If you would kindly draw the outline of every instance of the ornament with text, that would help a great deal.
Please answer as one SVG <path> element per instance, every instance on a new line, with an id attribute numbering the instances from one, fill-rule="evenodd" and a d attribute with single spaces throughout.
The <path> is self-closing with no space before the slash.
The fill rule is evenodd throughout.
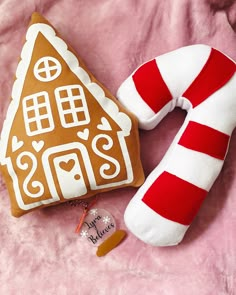
<path id="1" fill-rule="evenodd" d="M 90 245 L 97 246 L 97 250 L 96 255 L 99 257 L 106 255 L 108 253 L 122 242 L 126 236 L 126 232 L 123 230 L 116 230 L 116 224 L 114 218 L 107 210 L 94 208 L 89 210 L 84 217 L 82 215 L 82 227 L 78 226 L 76 230 L 77 234 L 79 232 L 82 239 L 86 240 Z"/>
<path id="2" fill-rule="evenodd" d="M 116 229 L 116 224 L 114 219 L 110 213 L 103 209 L 99 209 L 95 208 L 96 209 L 91 209 L 88 213 L 85 219 L 82 227 L 80 231 L 80 235 L 82 238 L 87 240 L 90 244 L 94 246 L 98 246 L 106 239 L 114 233 Z"/>

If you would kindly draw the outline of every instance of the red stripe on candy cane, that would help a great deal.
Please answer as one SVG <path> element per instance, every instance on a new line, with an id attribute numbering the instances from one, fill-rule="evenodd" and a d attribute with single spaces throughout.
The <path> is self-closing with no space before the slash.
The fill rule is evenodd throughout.
<path id="1" fill-rule="evenodd" d="M 165 171 L 160 175 L 150 187 L 144 196 L 142 200 L 144 203 L 157 213 L 165 218 L 179 223 L 185 225 L 189 225 L 192 221 L 197 213 L 203 201 L 207 194 L 207 191 L 196 186 L 176 176 Z"/>
<path id="2" fill-rule="evenodd" d="M 217 130 L 212 128 L 205 125 L 200 124 L 196 122 L 190 121 L 187 126 L 185 130 L 178 143 L 178 144 L 190 149 L 203 153 L 207 154 L 215 158 L 222 160 L 225 158 L 230 138 L 230 136 Z"/>
<path id="3" fill-rule="evenodd" d="M 168 102 L 172 100 L 172 96 L 166 84 L 163 79 L 156 63 L 155 59 L 150 61 L 143 65 L 134 73 L 132 77 L 137 91 L 141 97 L 152 110 L 157 114 Z"/>
<path id="4" fill-rule="evenodd" d="M 198 76 L 196 78 L 184 93 L 182 96 L 190 100 L 192 104 L 193 108 L 199 105 L 205 100 L 212 94 L 223 86 L 232 77 L 236 70 L 236 64 L 220 52 L 212 48 L 211 53 L 205 65 Z"/>

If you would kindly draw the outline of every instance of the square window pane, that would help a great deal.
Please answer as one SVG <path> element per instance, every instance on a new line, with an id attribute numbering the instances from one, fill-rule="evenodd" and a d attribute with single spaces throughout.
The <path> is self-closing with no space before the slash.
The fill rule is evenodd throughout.
<path id="1" fill-rule="evenodd" d="M 27 115 L 29 119 L 36 117 L 35 116 L 35 111 L 33 110 L 31 110 L 27 112 Z"/>
<path id="2" fill-rule="evenodd" d="M 78 88 L 72 88 L 72 95 L 75 96 L 79 96 L 80 94 L 80 92 Z"/>
<path id="3" fill-rule="evenodd" d="M 74 103 L 76 108 L 83 107 L 82 100 L 80 99 L 74 99 Z"/>
<path id="4" fill-rule="evenodd" d="M 64 98 L 68 97 L 68 92 L 66 90 L 62 90 L 59 92 L 60 98 Z"/>
<path id="5" fill-rule="evenodd" d="M 74 122 L 72 114 L 71 113 L 69 114 L 65 114 L 65 120 L 66 124 L 73 123 Z"/>
<path id="6" fill-rule="evenodd" d="M 71 108 L 70 105 L 69 101 L 65 102 L 63 102 L 62 105 L 63 110 L 67 110 Z"/>
<path id="7" fill-rule="evenodd" d="M 40 107 L 39 109 L 39 113 L 40 115 L 44 115 L 47 114 L 47 108 L 45 107 Z"/>
<path id="8" fill-rule="evenodd" d="M 33 99 L 27 99 L 26 102 L 26 107 L 29 107 L 34 106 L 34 102 Z"/>
<path id="9" fill-rule="evenodd" d="M 45 103 L 45 97 L 43 96 L 38 96 L 37 99 L 38 104 Z"/>
<path id="10" fill-rule="evenodd" d="M 41 123 L 43 130 L 45 128 L 49 128 L 50 126 L 49 120 L 47 119 L 43 119 L 42 121 L 41 119 Z"/>
<path id="11" fill-rule="evenodd" d="M 29 125 L 30 131 L 33 132 L 37 130 L 38 129 L 37 126 L 36 121 L 32 121 L 34 122 L 30 122 Z"/>
<path id="12" fill-rule="evenodd" d="M 85 116 L 84 112 L 83 111 L 81 112 L 77 112 L 77 118 L 79 122 L 82 121 L 84 121 L 86 119 Z"/>

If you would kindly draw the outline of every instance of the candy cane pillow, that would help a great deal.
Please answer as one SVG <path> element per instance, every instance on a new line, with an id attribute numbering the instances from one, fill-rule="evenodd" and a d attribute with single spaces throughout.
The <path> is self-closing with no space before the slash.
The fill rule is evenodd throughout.
<path id="1" fill-rule="evenodd" d="M 26 35 L 26 40 L 21 53 L 21 59 L 18 66 L 12 92 L 12 98 L 2 130 L 0 148 L 0 158 L 1 168 L 10 194 L 12 214 L 17 217 L 38 208 L 56 204 L 76 198 L 87 198 L 102 192 L 126 186 L 140 186 L 144 178 L 139 153 L 138 123 L 135 117 L 124 109 L 104 86 L 90 73 L 81 60 L 59 35 L 53 27 L 39 14 L 34 13 Z"/>
<path id="2" fill-rule="evenodd" d="M 149 244 L 160 246 L 174 245 L 180 242 L 221 170 L 227 152 L 231 134 L 236 125 L 236 63 L 219 51 L 206 45 L 195 45 L 182 48 L 160 56 L 142 65 L 129 77 L 123 82 L 118 91 L 117 96 L 124 105 L 138 117 L 141 129 L 152 129 L 171 111 L 176 107 L 180 107 L 188 112 L 187 116 L 182 126 L 177 134 L 163 159 L 148 177 L 146 181 L 136 194 L 127 207 L 125 214 L 125 221 L 128 228 L 139 238 Z"/>

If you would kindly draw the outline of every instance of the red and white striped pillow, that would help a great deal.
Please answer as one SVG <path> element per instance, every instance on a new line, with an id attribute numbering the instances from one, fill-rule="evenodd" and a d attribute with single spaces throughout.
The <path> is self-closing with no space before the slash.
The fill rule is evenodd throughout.
<path id="1" fill-rule="evenodd" d="M 182 126 L 177 134 L 163 159 L 148 177 L 146 181 L 136 194 L 127 207 L 125 214 L 125 221 L 127 226 L 138 238 L 150 244 L 160 246 L 174 245 L 180 242 L 221 170 L 226 156 L 231 134 L 236 125 L 236 63 L 219 51 L 206 45 L 193 45 L 184 47 L 160 56 L 142 65 L 122 83 L 117 94 L 119 101 L 138 117 L 140 128 L 149 130 L 154 128 L 166 115 L 176 107 L 180 107 L 188 112 L 187 116 Z"/>

